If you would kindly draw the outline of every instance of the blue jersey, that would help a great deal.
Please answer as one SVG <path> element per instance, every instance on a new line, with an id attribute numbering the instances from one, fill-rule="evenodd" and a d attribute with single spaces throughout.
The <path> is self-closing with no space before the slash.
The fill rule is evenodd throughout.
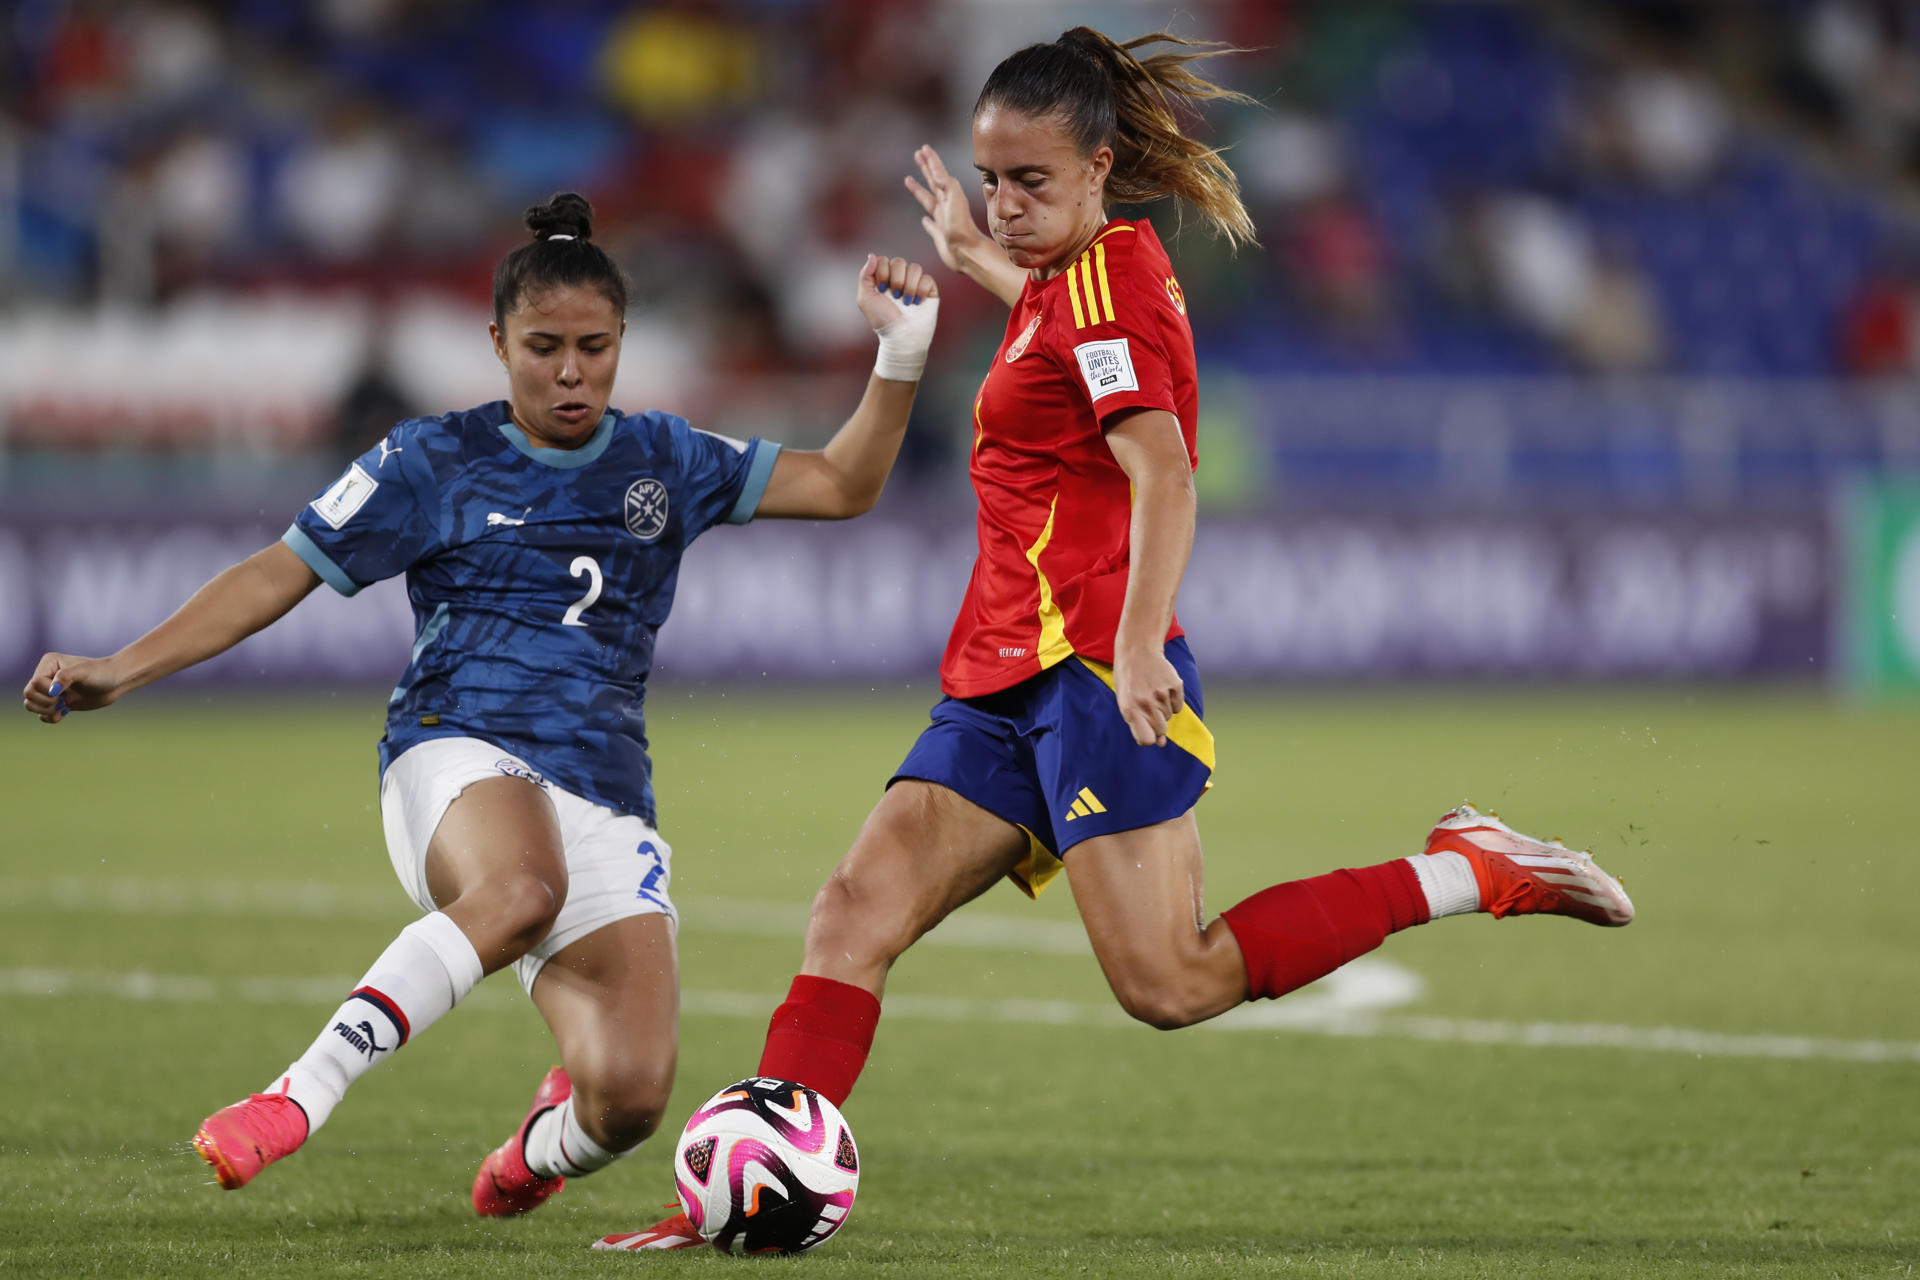
<path id="1" fill-rule="evenodd" d="M 516 427 L 503 400 L 455 414 L 404 421 L 298 515 L 283 539 L 326 583 L 346 595 L 404 570 L 417 631 L 412 657 L 391 699 L 380 759 L 382 772 L 406 748 L 435 737 L 471 736 L 508 748 L 562 787 L 611 808 L 656 821 L 642 709 L 657 631 L 669 615 L 683 551 L 696 535 L 718 522 L 746 523 L 763 495 L 780 446 L 757 439 L 743 443 L 690 428 L 681 417 L 607 412 L 586 444 L 572 451 L 537 447 Z"/>

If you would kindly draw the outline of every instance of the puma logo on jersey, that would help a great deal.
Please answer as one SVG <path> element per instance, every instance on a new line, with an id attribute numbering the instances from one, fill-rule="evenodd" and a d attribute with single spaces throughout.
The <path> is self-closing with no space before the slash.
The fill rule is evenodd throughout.
<path id="1" fill-rule="evenodd" d="M 1106 808 L 1094 795 L 1089 788 L 1083 787 L 1065 817 L 1066 821 L 1070 822 L 1078 818 L 1106 812 Z"/>
<path id="2" fill-rule="evenodd" d="M 490 512 L 485 520 L 488 527 L 511 526 L 523 526 L 525 523 L 524 519 L 513 518 L 497 512 Z"/>
<path id="3" fill-rule="evenodd" d="M 403 451 L 403 446 L 390 446 L 387 440 L 383 439 L 379 445 L 381 456 L 377 467 L 383 467 L 386 460 L 392 454 Z"/>

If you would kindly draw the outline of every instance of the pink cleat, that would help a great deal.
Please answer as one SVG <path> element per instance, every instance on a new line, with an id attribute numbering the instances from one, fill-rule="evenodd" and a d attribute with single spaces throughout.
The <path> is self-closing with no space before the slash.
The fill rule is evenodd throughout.
<path id="1" fill-rule="evenodd" d="M 618 1250 L 623 1251 L 683 1249 L 697 1247 L 707 1243 L 694 1227 L 685 1212 L 676 1212 L 673 1216 L 646 1230 L 610 1235 L 594 1243 L 591 1247 L 596 1250 Z M 678 1207 L 678 1202 L 674 1202 L 667 1207 Z"/>
<path id="2" fill-rule="evenodd" d="M 532 1123 L 543 1111 L 569 1102 L 572 1082 L 563 1067 L 556 1066 L 547 1073 L 535 1093 L 530 1111 L 514 1134 L 484 1159 L 473 1183 L 473 1203 L 476 1214 L 491 1217 L 513 1216 L 530 1211 L 564 1188 L 564 1176 L 544 1177 L 531 1171 L 525 1159 L 525 1138 Z"/>
<path id="3" fill-rule="evenodd" d="M 204 1120 L 191 1143 L 213 1169 L 223 1189 L 236 1190 L 249 1182 L 266 1166 L 296 1151 L 308 1137 L 309 1125 L 305 1111 L 294 1100 L 283 1093 L 252 1094 L 245 1100 L 226 1107 Z"/>
<path id="4" fill-rule="evenodd" d="M 1456 852 L 1466 857 L 1473 869 L 1483 909 L 1498 918 L 1522 914 L 1561 914 L 1603 926 L 1624 926 L 1634 919 L 1634 907 L 1621 882 L 1597 866 L 1589 853 L 1568 848 L 1558 840 L 1542 842 L 1515 831 L 1493 814 L 1483 814 L 1467 803 L 1444 815 L 1428 836 L 1424 853 Z"/>

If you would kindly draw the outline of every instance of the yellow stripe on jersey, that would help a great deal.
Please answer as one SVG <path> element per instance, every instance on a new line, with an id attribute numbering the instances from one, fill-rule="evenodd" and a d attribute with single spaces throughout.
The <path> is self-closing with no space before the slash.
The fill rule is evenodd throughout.
<path id="1" fill-rule="evenodd" d="M 1097 239 L 1093 247 L 1095 268 L 1097 272 L 1100 297 L 1105 320 L 1112 323 L 1115 319 L 1115 314 L 1109 290 L 1105 259 L 1105 245 Z M 1091 293 L 1089 299 L 1091 303 Z"/>
<path id="2" fill-rule="evenodd" d="M 1205 765 L 1210 772 L 1215 769 L 1215 747 L 1213 735 L 1190 706 L 1184 706 L 1168 721 L 1167 734 L 1170 743 L 1181 748 Z M 1110 689 L 1114 688 L 1112 667 L 1082 656 L 1077 659 L 1107 685 Z M 1210 778 L 1207 785 L 1211 789 L 1212 782 Z"/>
<path id="3" fill-rule="evenodd" d="M 1104 234 L 1067 269 L 1066 276 L 1075 329 L 1080 329 L 1116 319 L 1106 267 L 1104 237 L 1114 231 L 1134 229 L 1129 227 L 1117 227 Z"/>
<path id="4" fill-rule="evenodd" d="M 973 443 L 973 449 L 976 453 L 984 436 L 984 426 L 981 420 L 981 412 L 984 396 L 976 397 L 973 416 L 976 432 Z"/>
<path id="5" fill-rule="evenodd" d="M 1040 557 L 1050 542 L 1058 499 L 1057 493 L 1050 505 L 1048 519 L 1038 539 L 1025 553 L 1037 576 L 1040 599 L 1038 615 L 1041 633 L 1035 654 L 1044 670 L 1073 655 L 1073 650 L 1064 633 L 1064 616 L 1053 600 L 1050 582 L 1040 567 Z"/>

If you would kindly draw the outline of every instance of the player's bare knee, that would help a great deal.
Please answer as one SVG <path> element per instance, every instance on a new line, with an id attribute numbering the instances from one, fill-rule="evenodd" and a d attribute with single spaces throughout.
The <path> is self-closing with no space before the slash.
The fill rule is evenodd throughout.
<path id="1" fill-rule="evenodd" d="M 810 956 L 845 957 L 860 965 L 890 965 L 912 941 L 899 920 L 897 905 L 880 895 L 864 891 L 857 878 L 837 869 L 817 892 L 811 909 L 805 947 Z"/>
<path id="2" fill-rule="evenodd" d="M 556 887 L 538 875 L 520 874 L 511 876 L 481 891 L 479 903 L 499 933 L 509 939 L 508 947 L 523 954 L 542 941 L 551 930 L 565 901 L 565 885 Z"/>
<path id="3" fill-rule="evenodd" d="M 1194 1020 L 1180 1002 L 1166 999 L 1158 992 L 1119 993 L 1119 1000 L 1123 1009 L 1134 1019 L 1158 1030 L 1172 1030 L 1191 1025 Z"/>
<path id="4" fill-rule="evenodd" d="M 1156 1029 L 1171 1030 L 1192 1025 L 1212 1015 L 1214 1009 L 1206 991 L 1183 975 L 1154 972 L 1110 978 L 1110 984 L 1118 1001 L 1128 1015 Z"/>

